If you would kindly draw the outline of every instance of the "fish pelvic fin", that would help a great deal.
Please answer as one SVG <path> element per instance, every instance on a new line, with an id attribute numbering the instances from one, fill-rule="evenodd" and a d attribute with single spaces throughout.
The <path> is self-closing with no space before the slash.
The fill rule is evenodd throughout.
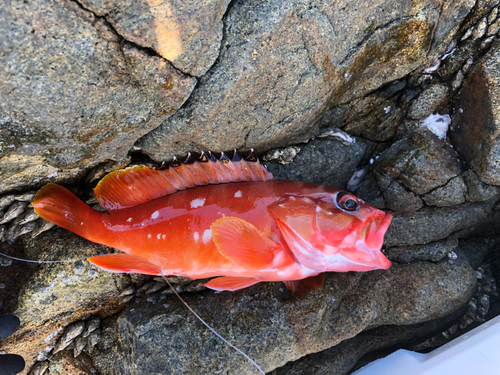
<path id="1" fill-rule="evenodd" d="M 245 288 L 251 286 L 260 282 L 261 281 L 253 278 L 237 277 L 231 277 L 228 276 L 224 277 L 220 277 L 213 279 L 204 285 L 208 288 L 219 291 L 234 291 Z"/>
<path id="2" fill-rule="evenodd" d="M 101 180 L 94 190 L 101 205 L 109 211 L 131 207 L 184 189 L 211 184 L 247 181 L 267 181 L 275 178 L 258 160 L 254 162 L 243 160 L 234 161 L 227 159 L 205 158 L 201 161 L 187 162 L 164 169 L 157 169 L 144 166 L 136 166 L 112 172 Z"/>
<path id="3" fill-rule="evenodd" d="M 93 209 L 83 202 L 67 189 L 54 183 L 49 183 L 42 188 L 36 195 L 32 204 L 37 214 L 44 219 L 55 224 L 71 231 L 83 237 L 92 241 L 98 241 L 98 236 L 103 230 L 102 220 L 101 217 L 103 214 Z"/>
<path id="4" fill-rule="evenodd" d="M 303 279 L 299 280 L 283 281 L 285 285 L 292 293 L 292 295 L 300 297 L 305 297 L 314 291 L 315 292 L 322 289 L 325 279 L 325 273 L 320 273 L 320 274 Z"/>
<path id="5" fill-rule="evenodd" d="M 88 258 L 89 262 L 109 272 L 120 273 L 137 273 L 149 275 L 161 275 L 161 271 L 158 267 L 141 257 L 136 256 L 123 253 L 119 253 L 117 254 L 111 254 L 96 256 Z"/>
<path id="6" fill-rule="evenodd" d="M 277 244 L 264 235 L 251 223 L 242 219 L 234 217 L 226 217 L 217 220 L 211 224 L 211 229 L 212 237 L 219 251 L 222 255 L 236 264 L 248 270 L 256 270 L 265 269 L 272 266 L 274 258 L 274 251 L 280 249 L 281 246 Z"/>

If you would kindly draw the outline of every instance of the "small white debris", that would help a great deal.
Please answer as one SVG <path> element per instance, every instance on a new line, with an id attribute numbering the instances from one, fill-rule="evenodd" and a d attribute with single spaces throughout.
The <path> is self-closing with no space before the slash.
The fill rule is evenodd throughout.
<path id="1" fill-rule="evenodd" d="M 369 162 L 370 164 L 374 164 L 373 163 L 375 159 L 373 158 L 371 158 Z"/>
<path id="2" fill-rule="evenodd" d="M 441 139 L 445 139 L 449 126 L 451 123 L 451 119 L 449 115 L 432 114 L 420 122 L 420 127 L 426 127 L 432 132 L 437 135 Z"/>
<path id="3" fill-rule="evenodd" d="M 262 160 L 267 161 L 275 160 L 282 164 L 287 164 L 291 162 L 300 151 L 300 148 L 296 146 L 289 146 L 289 147 L 278 149 L 272 150 L 268 152 L 263 155 Z"/>
<path id="4" fill-rule="evenodd" d="M 391 111 L 391 106 L 386 106 L 388 107 L 384 107 L 384 111 L 386 115 L 387 114 Z"/>
<path id="5" fill-rule="evenodd" d="M 158 218 L 159 215 L 159 211 L 155 211 L 151 216 L 152 219 L 154 219 Z"/>
<path id="6" fill-rule="evenodd" d="M 242 193 L 239 189 L 236 193 L 235 191 L 234 197 L 237 198 L 238 198 L 242 197 Z"/>
<path id="7" fill-rule="evenodd" d="M 449 254 L 448 252 L 448 258 L 452 260 L 456 260 L 458 258 L 457 254 L 453 251 L 452 250 Z"/>
<path id="8" fill-rule="evenodd" d="M 132 221 L 132 217 L 131 217 L 127 219 L 127 222 L 131 222 Z"/>
<path id="9" fill-rule="evenodd" d="M 194 208 L 203 207 L 203 206 L 205 202 L 206 198 L 197 198 L 193 200 L 190 203 L 191 208 Z"/>
<path id="10" fill-rule="evenodd" d="M 321 133 L 316 137 L 320 138 L 327 137 L 336 138 L 342 142 L 343 144 L 348 145 L 354 144 L 356 142 L 356 138 L 350 135 L 342 130 L 338 128 L 325 128 L 327 129 L 323 129 Z"/>
<path id="11" fill-rule="evenodd" d="M 202 238 L 202 240 L 205 245 L 209 243 L 212 238 L 211 230 L 209 229 L 208 229 L 204 231 Z"/>

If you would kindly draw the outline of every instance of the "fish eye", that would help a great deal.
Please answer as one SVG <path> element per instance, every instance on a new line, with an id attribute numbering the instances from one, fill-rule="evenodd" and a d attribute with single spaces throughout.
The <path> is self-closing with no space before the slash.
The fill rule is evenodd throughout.
<path id="1" fill-rule="evenodd" d="M 336 196 L 336 201 L 337 207 L 345 211 L 352 212 L 357 210 L 359 206 L 359 202 L 357 198 L 353 195 L 349 193 L 345 192 L 339 192 Z"/>

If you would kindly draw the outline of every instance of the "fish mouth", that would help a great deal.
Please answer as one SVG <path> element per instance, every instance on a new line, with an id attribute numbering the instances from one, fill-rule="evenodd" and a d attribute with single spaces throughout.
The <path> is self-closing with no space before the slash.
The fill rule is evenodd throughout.
<path id="1" fill-rule="evenodd" d="M 370 224 L 364 241 L 364 245 L 369 249 L 374 262 L 382 269 L 388 269 L 392 264 L 387 258 L 381 251 L 384 239 L 385 234 L 390 224 L 393 217 L 391 214 L 381 211 L 380 210 L 380 214 L 376 215 L 372 220 Z"/>

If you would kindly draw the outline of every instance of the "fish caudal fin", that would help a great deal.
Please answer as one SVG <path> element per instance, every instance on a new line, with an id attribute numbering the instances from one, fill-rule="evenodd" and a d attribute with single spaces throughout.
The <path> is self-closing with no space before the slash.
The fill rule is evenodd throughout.
<path id="1" fill-rule="evenodd" d="M 94 210 L 83 202 L 67 189 L 54 183 L 49 183 L 40 190 L 35 197 L 33 204 L 36 213 L 41 217 L 46 220 L 71 231 L 89 240 L 94 241 L 96 237 L 102 230 L 100 227 L 102 221 L 99 217 L 103 214 Z"/>
<path id="2" fill-rule="evenodd" d="M 325 273 L 320 273 L 320 274 L 303 279 L 299 280 L 287 281 L 283 281 L 286 287 L 291 291 L 294 296 L 303 297 L 307 296 L 309 294 L 313 291 L 319 290 L 323 287 L 325 279 Z"/>
<path id="3" fill-rule="evenodd" d="M 213 279 L 204 285 L 208 288 L 219 291 L 233 291 L 245 288 L 251 286 L 260 282 L 259 280 L 253 278 L 237 277 L 220 277 Z"/>
<path id="4" fill-rule="evenodd" d="M 161 275 L 161 271 L 154 265 L 143 258 L 137 256 L 121 253 L 117 254 L 111 254 L 96 256 L 88 258 L 89 262 L 109 272 L 120 273 L 137 273 L 151 275 Z"/>

